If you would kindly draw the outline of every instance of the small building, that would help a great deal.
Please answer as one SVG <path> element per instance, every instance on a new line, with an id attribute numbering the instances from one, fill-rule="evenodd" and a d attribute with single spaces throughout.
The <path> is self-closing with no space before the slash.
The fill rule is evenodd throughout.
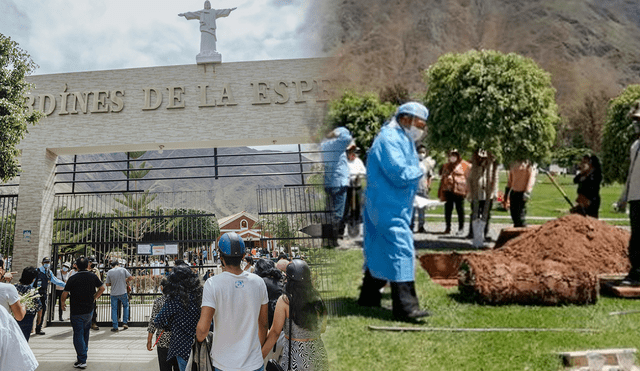
<path id="1" fill-rule="evenodd" d="M 261 229 L 258 223 L 258 218 L 244 211 L 219 219 L 218 223 L 220 230 L 220 235 L 229 232 L 234 232 L 240 236 L 244 241 L 247 248 L 252 249 L 267 248 L 268 251 L 272 251 L 274 247 L 275 241 L 265 241 L 261 244 L 260 240 L 261 234 Z"/>

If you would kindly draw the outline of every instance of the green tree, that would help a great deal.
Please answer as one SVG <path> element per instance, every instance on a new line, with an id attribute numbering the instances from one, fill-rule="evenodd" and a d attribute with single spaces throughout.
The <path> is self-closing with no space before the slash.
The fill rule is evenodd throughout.
<path id="1" fill-rule="evenodd" d="M 113 220 L 111 228 L 119 237 L 131 241 L 141 241 L 145 233 L 157 231 L 160 225 L 154 222 L 152 215 L 154 211 L 149 206 L 155 199 L 158 195 L 150 194 L 148 190 L 142 193 L 131 192 L 127 193 L 123 193 L 123 198 L 114 198 L 114 200 L 125 207 L 125 209 L 111 209 L 118 219 Z"/>
<path id="2" fill-rule="evenodd" d="M 0 230 L 0 253 L 3 253 L 5 256 L 12 255 L 14 243 L 15 219 L 16 221 L 15 211 L 6 216 L 0 219 L 0 226 L 3 230 Z"/>
<path id="3" fill-rule="evenodd" d="M 592 150 L 588 148 L 564 147 L 556 150 L 553 155 L 553 159 L 556 164 L 562 167 L 567 168 L 571 168 L 579 163 L 585 155 L 590 155 L 592 152 Z"/>
<path id="4" fill-rule="evenodd" d="M 86 251 L 88 239 L 92 232 L 92 228 L 86 223 L 82 223 L 77 220 L 84 217 L 82 207 L 72 210 L 67 208 L 67 205 L 54 209 L 53 235 L 52 240 L 53 243 L 62 243 L 59 245 L 59 254 L 72 254 L 78 252 L 82 252 L 91 256 L 94 252 L 94 248 L 90 248 Z"/>
<path id="5" fill-rule="evenodd" d="M 603 130 L 601 159 L 602 157 L 603 179 L 605 184 L 616 182 L 625 183 L 630 164 L 629 152 L 631 145 L 636 138 L 629 115 L 630 110 L 633 104 L 640 99 L 640 85 L 630 85 L 617 97 L 610 102 L 607 112 L 606 120 Z"/>
<path id="6" fill-rule="evenodd" d="M 18 157 L 19 151 L 16 147 L 28 132 L 28 124 L 35 125 L 43 114 L 38 111 L 30 112 L 25 103 L 25 97 L 32 86 L 24 78 L 34 72 L 37 66 L 26 52 L 18 47 L 18 44 L 0 33 L 0 181 L 5 182 L 18 175 L 19 171 Z"/>
<path id="7" fill-rule="evenodd" d="M 490 172 L 495 172 L 500 161 L 507 163 L 517 160 L 530 160 L 537 163 L 549 159 L 555 139 L 555 127 L 560 121 L 555 100 L 555 90 L 552 86 L 550 76 L 532 60 L 514 53 L 506 54 L 495 51 L 470 51 L 463 54 L 448 53 L 442 56 L 425 73 L 427 88 L 424 103 L 430 111 L 428 122 L 428 140 L 431 148 L 445 151 L 453 148 L 471 152 L 481 149 L 486 150 L 494 160 Z M 481 219 L 487 220 L 488 207 Z M 487 194 L 493 189 L 492 185 L 487 188 Z"/>
<path id="8" fill-rule="evenodd" d="M 448 53 L 442 56 L 425 73 L 427 88 L 424 103 L 430 111 L 428 122 L 428 141 L 434 149 L 445 150 L 453 148 L 470 151 L 481 148 L 493 154 L 498 161 L 528 160 L 539 162 L 549 158 L 555 138 L 555 126 L 560 122 L 555 101 L 555 90 L 552 86 L 549 74 L 543 70 L 532 60 L 514 53 L 506 54 L 495 51 L 470 51 L 463 54 Z"/>
<path id="9" fill-rule="evenodd" d="M 378 97 L 373 93 L 358 93 L 352 90 L 347 90 L 340 98 L 331 102 L 328 111 L 327 121 L 331 129 L 342 126 L 346 127 L 351 133 L 355 141 L 357 146 L 363 150 L 363 158 L 372 144 L 375 137 L 385 120 L 389 118 L 394 112 L 396 108 L 392 103 L 381 103 Z"/>
<path id="10" fill-rule="evenodd" d="M 208 213 L 201 210 L 179 208 L 181 209 L 161 209 L 161 215 L 170 215 L 174 218 L 163 218 L 162 223 L 162 227 L 158 230 L 171 234 L 174 240 L 186 239 L 199 240 L 215 240 L 220 234 L 219 226 L 216 217 L 210 216 L 196 216 Z M 192 215 L 188 217 L 179 217 L 182 215 Z M 201 241 L 195 245 L 202 245 Z"/>
<path id="11" fill-rule="evenodd" d="M 286 247 L 287 253 L 291 256 L 292 251 L 291 248 L 296 237 L 301 237 L 302 233 L 298 231 L 297 226 L 303 225 L 304 220 L 295 220 L 291 221 L 287 215 L 272 215 L 270 216 L 261 218 L 256 224 L 262 229 L 263 234 L 268 235 L 276 239 L 278 245 Z"/>
<path id="12" fill-rule="evenodd" d="M 147 175 L 153 167 L 151 166 L 147 167 L 146 160 L 137 166 L 130 162 L 128 165 L 129 170 L 121 172 L 129 179 L 134 179 L 134 189 L 138 190 L 137 189 L 137 180 L 141 179 Z M 136 151 L 134 152 L 127 152 L 128 159 L 136 160 L 143 156 L 147 151 Z"/>

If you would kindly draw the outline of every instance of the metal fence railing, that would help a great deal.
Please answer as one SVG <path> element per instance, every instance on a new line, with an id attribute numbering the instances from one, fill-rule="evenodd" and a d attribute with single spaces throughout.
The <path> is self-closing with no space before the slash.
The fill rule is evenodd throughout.
<path id="1" fill-rule="evenodd" d="M 332 283 L 334 274 L 333 269 L 334 265 L 333 250 L 325 248 L 330 245 L 324 233 L 331 222 L 331 210 L 327 210 L 327 200 L 321 186 L 308 185 L 277 188 L 261 188 L 257 190 L 258 202 L 258 213 L 262 228 L 261 243 L 268 243 L 278 251 L 286 252 L 291 257 L 300 257 L 306 260 L 311 269 L 315 287 L 320 293 L 331 314 L 336 314 L 337 308 L 337 297 Z"/>
<path id="2" fill-rule="evenodd" d="M 16 210 L 17 210 L 18 195 L 0 195 L 0 253 L 1 257 L 4 261 L 6 269 L 11 269 L 15 231 Z"/>

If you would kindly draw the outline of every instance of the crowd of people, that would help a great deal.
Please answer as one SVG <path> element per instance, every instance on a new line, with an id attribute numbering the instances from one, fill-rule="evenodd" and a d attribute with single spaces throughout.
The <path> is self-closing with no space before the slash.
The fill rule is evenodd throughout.
<path id="1" fill-rule="evenodd" d="M 509 211 L 514 227 L 526 227 L 527 204 L 537 179 L 538 170 L 536 164 L 526 159 L 514 161 L 506 168 L 507 183 L 503 194 L 499 190 L 499 170 L 492 154 L 482 149 L 477 149 L 471 153 L 470 161 L 465 160 L 458 149 L 451 149 L 447 154 L 446 161 L 437 172 L 436 162 L 429 154 L 427 147 L 421 143 L 414 143 L 418 159 L 418 166 L 422 173 L 414 198 L 430 199 L 431 184 L 438 173 L 440 180 L 437 197 L 444 206 L 445 230 L 441 233 L 448 234 L 454 233 L 452 229 L 452 215 L 455 208 L 458 222 L 456 236 L 464 236 L 465 224 L 465 201 L 469 201 L 471 210 L 470 221 L 478 219 L 484 214 L 484 239 L 488 241 L 493 240 L 489 234 L 491 211 L 499 197 L 502 199 L 501 206 Z M 335 240 L 343 237 L 346 225 L 350 223 L 362 223 L 364 197 L 362 193 L 367 178 L 372 184 L 383 179 L 367 173 L 367 168 L 359 157 L 360 151 L 347 129 L 342 127 L 330 132 L 322 144 L 325 167 L 325 191 L 327 195 L 327 208 L 331 211 L 330 218 L 333 228 L 328 236 L 330 245 L 336 245 Z M 586 155 L 577 166 L 578 170 L 573 182 L 578 185 L 576 204 L 570 212 L 597 218 L 600 205 L 599 191 L 602 180 L 602 171 L 599 158 L 595 154 Z M 427 233 L 425 212 L 429 204 L 414 201 L 410 224 L 410 229 L 416 233 Z M 473 229 L 470 222 L 466 238 L 473 239 Z"/>
<path id="2" fill-rule="evenodd" d="M 326 310 L 317 290 L 313 287 L 310 268 L 303 259 L 291 259 L 282 252 L 277 263 L 269 258 L 254 258 L 247 254 L 243 239 L 233 232 L 222 235 L 218 244 L 222 273 L 209 275 L 201 279 L 198 270 L 179 259 L 162 278 L 159 285 L 162 294 L 154 301 L 148 327 L 147 350 L 152 351 L 156 347 L 160 370 L 185 370 L 194 344 L 199 344 L 210 336 L 210 362 L 214 370 L 262 370 L 270 359 L 292 370 L 328 370 L 327 356 L 320 335 L 324 330 Z M 110 287 L 112 332 L 128 330 L 129 308 L 128 285 L 135 278 L 117 259 L 113 259 L 103 281 L 99 270 L 94 273 L 95 259 L 82 257 L 72 263 L 66 263 L 53 275 L 48 257 L 43 259 L 41 268 L 25 267 L 17 284 L 0 283 L 0 305 L 16 326 L 11 331 L 21 334 L 21 349 L 30 351 L 28 342 L 38 315 L 46 304 L 47 295 L 36 296 L 31 305 L 20 301 L 21 296 L 31 291 L 40 292 L 52 282 L 61 293 L 55 297 L 60 306 L 59 317 L 65 312 L 69 303 L 74 346 L 76 354 L 75 368 L 86 369 L 90 330 L 95 323 L 96 300 Z M 0 268 L 0 277 L 10 282 L 14 275 Z M 37 368 L 35 358 L 27 356 L 26 361 Z M 122 309 L 122 328 L 119 327 L 120 309 Z M 44 332 L 37 326 L 36 334 Z"/>

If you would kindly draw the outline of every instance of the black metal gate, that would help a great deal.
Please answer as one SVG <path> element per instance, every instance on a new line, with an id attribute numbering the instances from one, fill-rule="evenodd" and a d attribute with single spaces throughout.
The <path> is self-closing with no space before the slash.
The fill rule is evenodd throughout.
<path id="1" fill-rule="evenodd" d="M 16 195 L 0 195 L 0 253 L 1 257 L 4 261 L 6 269 L 11 269 L 15 231 L 15 225 L 18 196 Z"/>
<path id="2" fill-rule="evenodd" d="M 129 322 L 133 325 L 143 325 L 147 323 L 152 307 L 153 300 L 160 294 L 159 284 L 167 269 L 179 259 L 188 260 L 200 271 L 218 268 L 213 264 L 204 264 L 202 251 L 207 251 L 207 256 L 211 256 L 212 246 L 219 234 L 215 212 L 206 208 L 209 203 L 201 201 L 208 199 L 210 191 L 158 193 L 144 192 L 57 195 L 55 200 L 53 230 L 54 272 L 65 262 L 70 262 L 80 256 L 94 257 L 103 280 L 108 272 L 110 260 L 117 260 L 131 272 L 135 279 L 131 283 Z M 97 310 L 99 323 L 108 324 L 111 320 L 110 298 L 107 292 L 99 301 Z M 48 319 L 52 323 L 55 312 L 52 304 Z M 56 298 L 52 292 L 51 303 Z"/>
<path id="3" fill-rule="evenodd" d="M 261 242 L 270 244 L 275 250 L 285 252 L 291 257 L 301 257 L 309 264 L 314 282 L 314 287 L 318 289 L 329 310 L 329 314 L 337 314 L 337 294 L 332 284 L 334 262 L 332 250 L 324 247 L 329 246 L 329 241 L 323 239 L 323 232 L 331 222 L 331 210 L 327 210 L 327 200 L 321 185 L 308 185 L 277 188 L 259 188 L 257 192 L 259 215 L 262 229 Z"/>
<path id="4" fill-rule="evenodd" d="M 163 155 L 155 151 L 79 156 L 74 156 L 72 160 L 61 158 L 56 166 L 56 193 L 52 245 L 53 269 L 59 268 L 63 262 L 82 256 L 95 256 L 103 279 L 108 267 L 108 260 L 119 259 L 135 277 L 132 289 L 130 323 L 145 325 L 151 312 L 153 299 L 159 295 L 157 288 L 163 274 L 155 274 L 166 269 L 167 262 L 178 258 L 195 259 L 198 251 L 206 250 L 210 258 L 212 244 L 220 234 L 213 208 L 213 191 L 175 192 L 149 192 L 148 189 L 176 190 L 185 188 L 183 182 L 200 182 L 195 189 L 221 189 L 219 184 L 230 178 L 243 178 L 242 187 L 255 189 L 252 184 L 305 184 L 308 178 L 322 173 L 317 161 L 308 159 L 319 154 L 318 150 L 303 151 L 301 145 L 297 145 L 297 151 L 259 150 L 252 148 L 232 148 L 173 151 Z M 98 323 L 110 324 L 110 301 L 107 294 L 98 304 Z M 302 238 L 297 234 L 284 239 L 299 240 L 301 248 L 318 247 L 317 240 Z M 323 206 L 313 204 L 314 213 L 298 214 L 316 218 L 322 215 Z M 49 305 L 48 324 L 58 324 L 53 321 L 56 305 Z M 200 264 L 199 270 L 218 269 L 210 260 L 208 264 Z M 157 267 L 156 259 L 165 259 L 163 267 Z M 309 208 L 311 199 L 302 200 Z M 283 240 L 279 237 L 273 241 Z"/>

